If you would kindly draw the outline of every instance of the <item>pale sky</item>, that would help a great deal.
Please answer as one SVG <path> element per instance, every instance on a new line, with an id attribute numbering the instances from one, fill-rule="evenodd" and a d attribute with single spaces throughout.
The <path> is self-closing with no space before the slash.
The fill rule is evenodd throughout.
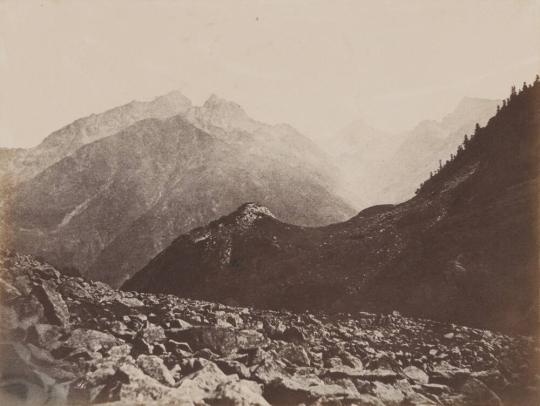
<path id="1" fill-rule="evenodd" d="M 502 98 L 507 96 L 511 85 L 533 80 L 540 69 L 540 1 L 524 1 L 316 1 L 172 1 L 112 0 L 61 1 L 0 0 L 0 146 L 34 146 L 53 131 L 76 119 L 134 100 L 146 100 L 175 89 L 180 90 L 196 104 L 201 104 L 212 92 L 241 104 L 252 117 L 270 123 L 287 122 L 311 137 L 325 137 L 360 117 L 375 127 L 395 131 L 406 129 L 423 119 L 440 117 L 451 110 L 463 96 Z"/>

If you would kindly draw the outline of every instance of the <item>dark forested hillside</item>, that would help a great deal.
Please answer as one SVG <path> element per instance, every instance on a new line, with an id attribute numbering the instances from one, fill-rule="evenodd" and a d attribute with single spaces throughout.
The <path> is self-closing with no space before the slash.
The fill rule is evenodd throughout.
<path id="1" fill-rule="evenodd" d="M 169 292 L 195 297 L 274 308 L 347 310 L 358 309 L 385 311 L 396 309 L 406 313 L 494 328 L 518 331 L 533 328 L 537 319 L 537 300 L 538 242 L 536 237 L 540 119 L 540 84 L 537 80 L 518 93 L 514 90 L 495 116 L 483 127 L 468 135 L 454 156 L 421 185 L 414 198 L 399 205 L 384 205 L 366 209 L 348 221 L 320 228 L 305 228 L 288 225 L 274 218 L 265 208 L 255 205 L 244 206 L 234 213 L 180 237 L 124 285 L 125 289 L 155 292 Z"/>

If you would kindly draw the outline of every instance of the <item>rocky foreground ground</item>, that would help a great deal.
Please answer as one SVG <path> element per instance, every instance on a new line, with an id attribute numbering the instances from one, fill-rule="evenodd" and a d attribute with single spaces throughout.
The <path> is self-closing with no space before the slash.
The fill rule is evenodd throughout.
<path id="1" fill-rule="evenodd" d="M 50 266 L 25 256 L 11 254 L 2 256 L 0 267 L 1 323 L 1 404 L 51 405 L 101 403 L 133 405 L 169 404 L 204 405 L 457 405 L 537 405 L 540 381 L 536 364 L 540 351 L 537 341 L 527 337 L 513 337 L 483 330 L 403 317 L 398 314 L 378 315 L 363 313 L 335 316 L 258 310 L 185 299 L 169 295 L 156 295 L 117 291 L 102 283 L 63 275 Z"/>

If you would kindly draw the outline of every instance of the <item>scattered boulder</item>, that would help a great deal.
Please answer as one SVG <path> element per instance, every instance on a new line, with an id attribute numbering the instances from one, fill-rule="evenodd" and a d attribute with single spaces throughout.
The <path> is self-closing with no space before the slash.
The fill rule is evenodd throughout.
<path id="1" fill-rule="evenodd" d="M 51 324 L 55 324 L 63 326 L 69 326 L 70 314 L 66 304 L 59 293 L 57 293 L 54 286 L 49 281 L 43 281 L 43 283 L 35 287 L 33 292 L 43 306 L 44 310 L 44 315 Z"/>
<path id="2" fill-rule="evenodd" d="M 392 385 L 376 381 L 373 384 L 373 391 L 379 400 L 380 399 L 383 404 L 391 406 L 401 405 L 404 400 L 405 400 L 405 396 L 402 391 Z"/>
<path id="3" fill-rule="evenodd" d="M 160 326 L 151 323 L 147 323 L 149 324 L 141 330 L 139 336 L 148 343 L 151 344 L 164 341 L 166 337 L 164 329 Z"/>
<path id="4" fill-rule="evenodd" d="M 229 355 L 238 350 L 237 333 L 234 329 L 210 326 L 206 327 L 193 327 L 189 329 L 175 330 L 174 334 L 171 334 L 169 329 L 169 336 L 179 341 L 185 341 L 194 349 L 200 349 L 207 348 L 216 353 L 222 355 Z M 246 338 L 246 345 L 248 341 Z"/>
<path id="5" fill-rule="evenodd" d="M 101 350 L 107 350 L 121 342 L 120 340 L 110 334 L 95 330 L 78 328 L 72 331 L 70 336 L 65 341 L 63 345 L 65 348 L 72 349 L 72 352 L 77 351 L 86 351 L 89 353 L 96 353 Z"/>
<path id="6" fill-rule="evenodd" d="M 261 386 L 252 381 L 241 380 L 237 381 L 230 381 L 219 384 L 211 398 L 213 404 L 236 405 L 265 406 L 271 406 L 262 395 L 262 391 Z"/>
<path id="7" fill-rule="evenodd" d="M 163 385 L 153 378 L 145 374 L 134 365 L 126 364 L 122 364 L 117 370 L 115 374 L 109 377 L 93 401 L 97 403 L 121 402 L 125 404 L 145 404 L 156 401 L 172 401 L 171 394 L 171 389 Z"/>
<path id="8" fill-rule="evenodd" d="M 291 326 L 291 327 L 286 328 L 281 337 L 284 341 L 286 341 L 301 344 L 299 343 L 303 343 L 306 339 L 304 333 L 299 327 L 295 326 Z"/>
<path id="9" fill-rule="evenodd" d="M 282 377 L 274 380 L 265 386 L 264 393 L 265 398 L 272 404 L 278 404 L 282 405 L 289 404 L 294 404 L 309 403 L 321 398 L 344 399 L 354 399 L 359 396 L 358 392 L 338 385 L 332 384 L 310 385 L 297 379 L 293 379 L 286 377 Z"/>
<path id="10" fill-rule="evenodd" d="M 408 378 L 417 383 L 423 384 L 427 384 L 429 381 L 429 377 L 425 372 L 418 368 L 414 366 L 409 366 L 403 369 L 403 371 L 404 375 Z"/>
<path id="11" fill-rule="evenodd" d="M 27 340 L 29 343 L 33 343 L 40 347 L 44 348 L 50 351 L 61 346 L 62 344 L 62 338 L 66 333 L 65 329 L 61 327 L 56 325 L 36 323 L 28 330 L 27 336 Z"/>
<path id="12" fill-rule="evenodd" d="M 164 364 L 163 360 L 157 356 L 151 355 L 147 355 L 141 354 L 137 359 L 137 365 L 145 374 L 150 376 L 155 379 L 161 383 L 166 385 L 173 386 L 175 383 L 174 377 L 169 370 Z"/>
<path id="13" fill-rule="evenodd" d="M 289 343 L 278 350 L 277 349 L 277 353 L 283 358 L 293 365 L 304 367 L 309 367 L 311 364 L 310 358 L 304 348 L 301 346 Z"/>
<path id="14" fill-rule="evenodd" d="M 444 384 L 450 386 L 454 386 L 459 384 L 465 381 L 469 377 L 471 373 L 469 369 L 465 368 L 459 368 L 452 365 L 444 361 L 439 364 L 434 366 L 430 374 L 430 382 Z"/>

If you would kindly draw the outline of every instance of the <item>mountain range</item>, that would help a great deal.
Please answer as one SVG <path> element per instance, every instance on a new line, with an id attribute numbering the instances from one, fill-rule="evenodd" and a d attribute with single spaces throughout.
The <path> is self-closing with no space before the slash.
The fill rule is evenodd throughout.
<path id="1" fill-rule="evenodd" d="M 477 123 L 483 126 L 496 113 L 497 105 L 501 104 L 500 100 L 465 97 L 458 104 L 455 109 L 439 120 L 423 120 L 412 129 L 401 133 L 390 133 L 374 128 L 362 120 L 354 121 L 323 143 L 342 171 L 345 194 L 357 209 L 383 203 L 400 203 L 412 197 L 419 184 L 429 176 L 430 172 L 437 168 L 440 160 L 446 160 L 463 141 L 465 135 L 473 132 Z"/>
<path id="2" fill-rule="evenodd" d="M 265 308 L 313 309 L 331 311 L 363 310 L 381 312 L 397 309 L 408 314 L 512 331 L 523 331 L 533 328 L 538 318 L 538 244 L 532 224 L 537 224 L 538 182 L 540 155 L 540 84 L 538 80 L 518 94 L 514 93 L 495 116 L 471 135 L 432 177 L 427 177 L 413 198 L 403 203 L 374 206 L 364 210 L 350 220 L 322 227 L 310 228 L 288 224 L 269 208 L 255 203 L 246 204 L 230 214 L 181 236 L 123 285 L 123 289 L 209 299 L 231 304 L 253 305 Z"/>
<path id="3" fill-rule="evenodd" d="M 418 185 L 459 145 L 465 132 L 471 134 L 476 123 L 485 123 L 496 108 L 496 101 L 466 98 L 443 120 L 422 122 L 414 130 L 400 135 L 387 134 L 358 121 L 345 128 L 328 148 L 322 148 L 287 124 L 270 125 L 251 119 L 240 105 L 213 95 L 200 106 L 195 106 L 179 92 L 172 92 L 148 102 L 134 102 L 78 120 L 51 134 L 38 147 L 0 150 L 0 172 L 4 194 L 0 202 L 3 241 L 7 247 L 43 258 L 63 270 L 128 288 L 180 294 L 271 307 L 347 309 L 353 307 L 380 311 L 395 307 L 421 315 L 513 328 L 525 324 L 524 318 L 513 313 L 526 312 L 530 303 L 514 304 L 510 314 L 497 313 L 492 320 L 479 320 L 489 298 L 480 298 L 481 305 L 471 304 L 471 297 L 458 306 L 449 306 L 463 287 L 451 278 L 442 282 L 440 273 L 452 275 L 470 267 L 488 269 L 495 257 L 487 247 L 480 259 L 453 240 L 439 242 L 448 248 L 433 252 L 424 246 L 440 239 L 438 232 L 459 240 L 451 218 L 470 215 L 469 207 L 453 214 L 453 200 L 462 193 L 459 185 L 427 197 L 424 191 L 405 203 L 380 205 L 362 210 L 358 215 L 354 208 L 380 201 L 396 202 L 413 194 Z M 522 222 L 531 218 L 525 207 L 531 196 L 524 194 L 512 209 L 521 208 L 524 214 L 511 217 L 518 234 L 526 228 Z M 475 238 L 502 232 L 495 217 L 482 220 L 495 230 L 474 230 Z M 482 284 L 487 275 L 473 271 L 475 283 Z M 500 212 L 485 211 L 481 216 L 502 216 Z M 398 290 L 382 301 L 385 291 Z M 426 307 L 427 297 L 435 303 Z M 233 268 L 239 273 L 222 272 Z M 471 180 L 480 175 L 470 172 Z M 478 312 L 467 312 L 468 305 Z"/>
<path id="4" fill-rule="evenodd" d="M 287 222 L 304 225 L 321 225 L 343 220 L 354 214 L 353 209 L 334 192 L 338 171 L 316 145 L 288 125 L 269 125 L 251 119 L 239 105 L 212 95 L 202 106 L 194 106 L 177 91 L 145 103 L 136 102 L 79 120 L 50 135 L 38 146 L 29 150 L 5 151 L 3 182 L 2 218 L 8 247 L 44 258 L 63 269 L 75 268 L 86 276 L 117 286 L 146 263 L 180 234 L 229 212 L 247 200 L 262 201 Z"/>

